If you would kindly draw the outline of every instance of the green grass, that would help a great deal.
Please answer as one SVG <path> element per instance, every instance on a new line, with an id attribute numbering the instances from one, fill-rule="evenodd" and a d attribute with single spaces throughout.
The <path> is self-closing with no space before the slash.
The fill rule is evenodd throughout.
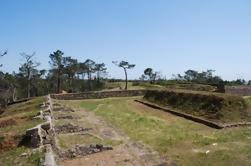
<path id="1" fill-rule="evenodd" d="M 44 98 L 43 97 L 39 97 L 28 101 L 12 105 L 8 107 L 6 111 L 2 114 L 1 113 L 0 118 L 2 117 L 11 116 L 15 116 L 19 115 L 22 116 L 31 117 L 35 115 L 38 111 L 40 109 L 39 106 L 44 100 Z"/>
<path id="2" fill-rule="evenodd" d="M 0 129 L 0 132 L 15 132 L 16 135 L 24 135 L 27 129 L 34 127 L 37 125 L 42 123 L 44 121 L 40 119 L 35 119 L 33 120 L 29 120 L 18 123 L 20 124 L 7 126 L 5 127 Z"/>
<path id="3" fill-rule="evenodd" d="M 130 90 L 148 89 L 165 89 L 165 87 L 161 85 L 146 83 L 148 82 L 136 84 L 132 82 L 128 82 L 127 89 Z M 125 84 L 127 83 L 123 82 L 107 82 L 105 88 L 108 89 L 117 89 L 121 88 L 123 89 L 125 88 Z"/>
<path id="4" fill-rule="evenodd" d="M 251 108 L 251 96 L 245 96 L 244 99 L 246 103 L 248 108 Z"/>
<path id="5" fill-rule="evenodd" d="M 155 84 L 151 84 L 148 82 L 135 82 L 131 84 L 131 87 L 147 89 L 176 89 L 185 90 L 202 91 L 206 91 L 211 92 L 216 90 L 216 87 L 213 86 L 200 84 L 192 83 L 183 84 L 179 83 L 166 82 L 161 83 L 157 81 L 157 83 Z M 129 87 L 130 89 L 130 86 Z"/>
<path id="6" fill-rule="evenodd" d="M 216 90 L 216 87 L 208 85 L 199 84 L 193 83 L 189 83 L 185 84 L 168 82 L 161 84 L 155 83 L 157 84 L 152 84 L 148 82 L 128 82 L 128 90 L 145 89 L 167 89 L 165 88 L 171 89 L 175 89 L 201 91 L 212 91 Z M 124 89 L 125 85 L 125 82 L 106 82 L 105 87 L 105 89 L 116 89 L 120 88 Z"/>
<path id="7" fill-rule="evenodd" d="M 0 123 L 9 119 L 13 119 L 15 122 L 15 124 L 10 125 L 0 128 L 0 133 L 1 137 L 0 140 L 0 144 L 5 144 L 5 142 L 8 142 L 14 146 L 4 149 L 0 149 L 0 165 L 8 166 L 8 165 L 12 166 L 13 165 L 22 165 L 26 166 L 33 165 L 39 165 L 40 159 L 40 158 L 42 154 L 39 152 L 30 153 L 30 149 L 25 147 L 17 147 L 18 143 L 20 142 L 22 137 L 27 129 L 34 127 L 39 124 L 43 122 L 43 120 L 39 119 L 33 119 L 34 116 L 36 116 L 40 109 L 40 105 L 44 100 L 45 99 L 43 97 L 35 98 L 29 101 L 12 105 L 6 109 L 4 113 L 0 115 Z M 19 156 L 23 153 L 28 153 L 30 154 L 26 157 Z"/>
<path id="8" fill-rule="evenodd" d="M 156 110 L 134 103 L 132 99 L 128 98 L 111 98 L 109 99 L 97 100 L 77 101 L 71 102 L 75 105 L 77 104 L 86 109 L 95 112 L 95 114 L 102 117 L 116 127 L 120 129 L 132 139 L 143 142 L 162 154 L 182 165 L 251 165 L 251 130 L 248 128 L 239 128 L 222 130 L 218 130 L 174 116 L 164 112 Z M 204 153 L 208 150 L 210 151 L 208 154 Z M 216 146 L 212 145 L 217 142 Z M 72 103 L 68 100 L 68 104 Z"/>
<path id="9" fill-rule="evenodd" d="M 184 89 L 198 91 L 215 91 L 216 89 L 216 87 L 208 85 L 198 84 L 194 83 L 182 84 L 172 83 L 170 84 L 166 84 L 165 87 L 171 89 Z"/>
<path id="10" fill-rule="evenodd" d="M 4 127 L 5 128 L 0 128 L 0 132 L 9 132 L 9 131 L 13 132 L 13 131 L 18 135 L 22 135 L 26 132 L 24 131 L 39 124 L 43 122 L 42 121 L 41 119 L 31 119 L 35 116 L 36 116 L 40 109 L 39 105 L 45 100 L 41 97 L 40 98 L 36 98 L 29 101 L 13 105 L 7 108 L 7 109 L 4 113 L 0 115 L 0 121 L 6 119 L 13 119 L 17 121 L 17 124 Z"/>
<path id="11" fill-rule="evenodd" d="M 20 147 L 13 149 L 6 152 L 0 154 L 0 165 L 7 166 L 11 166 L 15 165 L 22 166 L 30 166 L 39 165 L 40 163 L 40 159 L 42 155 L 42 153 L 38 151 L 36 152 L 31 153 L 29 156 L 22 156 L 21 157 L 22 153 L 26 153 L 30 151 L 30 149 L 23 147 Z"/>

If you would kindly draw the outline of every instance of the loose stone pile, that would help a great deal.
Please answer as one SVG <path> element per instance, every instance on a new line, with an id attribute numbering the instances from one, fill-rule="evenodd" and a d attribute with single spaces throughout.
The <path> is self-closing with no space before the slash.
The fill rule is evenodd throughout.
<path id="1" fill-rule="evenodd" d="M 69 123 L 70 124 L 67 124 L 59 126 L 55 126 L 55 131 L 57 134 L 68 133 L 83 132 L 91 130 L 91 128 L 85 128 L 78 126 L 73 125 Z"/>
<path id="2" fill-rule="evenodd" d="M 55 120 L 66 119 L 78 119 L 70 115 L 61 115 L 59 116 L 55 116 L 54 118 Z"/>
<path id="3" fill-rule="evenodd" d="M 54 113 L 55 112 L 60 112 L 58 111 L 63 112 L 76 112 L 74 110 L 70 108 L 60 107 L 57 107 L 53 108 Z"/>
<path id="4" fill-rule="evenodd" d="M 113 148 L 109 146 L 105 146 L 101 144 L 92 144 L 88 146 L 78 145 L 76 145 L 76 146 L 70 149 L 63 152 L 61 152 L 60 157 L 63 158 L 71 158 L 79 156 L 84 156 L 100 152 L 108 150 L 113 150 Z"/>

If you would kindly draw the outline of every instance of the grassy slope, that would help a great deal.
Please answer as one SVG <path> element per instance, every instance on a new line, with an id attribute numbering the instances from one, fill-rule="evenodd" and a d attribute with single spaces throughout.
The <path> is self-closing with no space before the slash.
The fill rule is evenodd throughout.
<path id="1" fill-rule="evenodd" d="M 216 90 L 216 88 L 212 86 L 208 85 L 198 84 L 192 83 L 186 84 L 168 83 L 161 85 L 155 84 L 151 84 L 148 82 L 137 82 L 139 83 L 128 82 L 128 88 L 129 90 L 142 89 L 177 89 L 186 90 L 203 91 L 212 91 Z M 112 89 L 121 87 L 123 89 L 125 86 L 125 82 L 106 82 L 105 87 L 107 89 Z"/>
<path id="2" fill-rule="evenodd" d="M 152 84 L 148 83 L 144 83 L 137 85 L 133 85 L 133 83 L 132 82 L 128 82 L 128 90 L 132 90 L 147 89 L 165 89 L 165 87 L 160 85 Z M 117 90 L 120 86 L 123 90 L 125 86 L 125 82 L 107 82 L 105 86 L 106 89 L 116 89 L 117 87 Z"/>
<path id="3" fill-rule="evenodd" d="M 225 94 L 205 92 L 192 91 L 182 90 L 168 90 L 164 91 L 148 91 L 144 97 L 146 100 L 162 105 L 166 106 L 170 106 L 178 111 L 187 113 L 207 119 L 223 123 L 230 123 L 244 121 L 251 121 L 251 115 L 248 116 L 247 105 L 242 97 L 237 96 L 233 96 Z"/>
<path id="4" fill-rule="evenodd" d="M 245 96 L 244 99 L 249 109 L 250 107 L 251 109 L 251 96 Z"/>
<path id="5" fill-rule="evenodd" d="M 13 120 L 13 122 L 15 123 L 0 127 L 0 144 L 5 147 L 2 147 L 0 155 L 0 165 L 8 166 L 8 165 L 12 166 L 13 165 L 38 165 L 40 158 L 41 153 L 37 152 L 32 154 L 27 157 L 21 157 L 20 155 L 23 153 L 29 153 L 30 149 L 29 149 L 25 147 L 18 147 L 18 144 L 25 133 L 26 129 L 33 127 L 37 125 L 43 121 L 35 119 L 37 120 L 31 119 L 38 113 L 39 109 L 39 105 L 43 102 L 44 99 L 40 97 L 41 98 L 36 98 L 29 101 L 13 105 L 8 108 L 4 113 L 0 115 L 0 123 L 5 123 L 6 121 Z"/>
<path id="6" fill-rule="evenodd" d="M 175 89 L 185 89 L 199 91 L 212 91 L 216 90 L 216 87 L 215 87 L 208 85 L 198 84 L 194 83 L 186 84 L 178 84 L 172 83 L 174 84 L 169 84 L 165 85 L 166 88 Z"/>
<path id="7" fill-rule="evenodd" d="M 217 162 L 217 165 L 250 165 L 251 161 L 251 132 L 249 128 L 240 128 L 221 130 L 214 129 L 171 115 L 167 113 L 152 109 L 133 102 L 134 99 L 124 98 L 93 100 L 81 101 L 68 101 L 68 104 L 75 106 L 80 106 L 94 112 L 105 119 L 121 130 L 133 139 L 144 142 L 144 143 L 149 145 L 162 154 L 183 165 L 215 165 Z M 210 151 L 208 154 L 204 153 L 208 150 Z"/>

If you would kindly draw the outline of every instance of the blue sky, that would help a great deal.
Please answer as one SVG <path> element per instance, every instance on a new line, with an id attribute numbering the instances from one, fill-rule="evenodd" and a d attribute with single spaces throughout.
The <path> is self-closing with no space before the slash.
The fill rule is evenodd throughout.
<path id="1" fill-rule="evenodd" d="M 188 69 L 198 70 L 215 69 L 217 74 L 226 79 L 233 79 L 240 78 L 251 80 L 251 1 L 247 0 L 22 0 L 0 0 L 0 50 L 9 49 L 8 55 L 0 59 L 4 66 L 0 69 L 8 72 L 17 71 L 19 66 L 22 62 L 19 53 L 24 52 L 29 53 L 36 52 L 36 59 L 41 62 L 40 68 L 49 68 L 49 54 L 58 49 L 62 50 L 66 56 L 71 56 L 81 61 L 89 58 L 99 62 L 104 62 L 107 66 L 110 77 L 123 78 L 123 71 L 110 63 L 115 60 L 126 60 L 137 65 L 135 68 L 129 72 L 129 78 L 133 79 L 139 77 L 145 68 L 150 67 L 169 78 L 174 74 L 182 73 Z"/>

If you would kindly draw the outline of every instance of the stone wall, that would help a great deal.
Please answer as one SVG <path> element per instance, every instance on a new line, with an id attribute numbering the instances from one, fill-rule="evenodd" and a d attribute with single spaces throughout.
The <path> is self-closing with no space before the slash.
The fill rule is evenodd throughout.
<path id="1" fill-rule="evenodd" d="M 251 86 L 225 86 L 225 93 L 236 95 L 243 96 L 251 96 Z"/>
<path id="2" fill-rule="evenodd" d="M 21 145 L 25 145 L 29 147 L 36 148 L 43 151 L 45 155 L 41 158 L 40 162 L 42 162 L 40 164 L 44 166 L 55 166 L 57 165 L 53 151 L 53 147 L 55 147 L 55 135 L 54 126 L 52 122 L 52 105 L 50 95 L 48 95 L 47 98 L 47 102 L 46 102 L 41 105 L 41 109 L 37 116 L 33 117 L 35 119 L 42 119 L 46 122 L 40 124 L 33 128 L 26 130 L 26 133 L 22 141 L 25 144 L 19 144 Z"/>
<path id="3" fill-rule="evenodd" d="M 77 93 L 59 94 L 51 94 L 51 98 L 57 99 L 60 100 L 73 100 L 90 99 L 98 99 L 112 97 L 127 97 L 138 96 L 142 96 L 145 94 L 146 90 L 122 90 L 118 91 L 97 91 L 89 92 Z"/>

